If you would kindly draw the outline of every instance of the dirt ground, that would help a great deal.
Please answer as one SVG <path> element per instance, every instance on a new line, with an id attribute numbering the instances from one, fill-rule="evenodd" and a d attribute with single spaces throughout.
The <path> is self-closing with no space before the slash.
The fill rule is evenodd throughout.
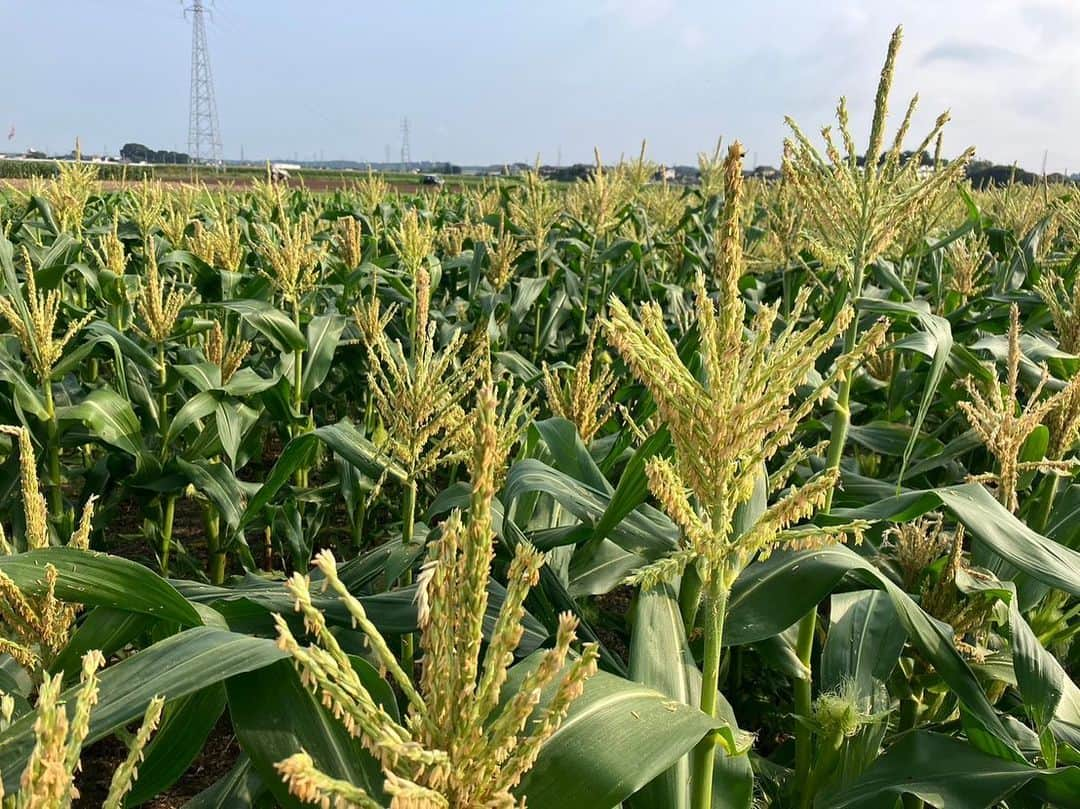
<path id="1" fill-rule="evenodd" d="M 296 177 L 287 182 L 290 188 L 304 187 L 315 192 L 331 192 L 348 188 L 360 178 L 359 174 L 354 178 L 306 178 Z M 214 190 L 245 190 L 251 188 L 256 178 L 250 175 L 235 176 L 211 174 L 199 176 L 199 181 L 208 188 Z M 421 192 L 438 193 L 439 188 L 418 183 L 392 182 L 391 187 L 400 193 L 411 194 Z M 113 180 L 100 181 L 103 189 L 111 192 L 138 185 L 141 181 L 132 179 L 127 181 Z M 25 179 L 0 180 L 0 185 L 7 185 L 20 190 L 28 186 L 29 180 Z M 184 179 L 172 178 L 164 178 L 160 180 L 164 186 L 179 186 L 190 182 Z M 441 188 L 447 190 L 460 191 L 463 185 L 449 181 Z"/>
<path id="2" fill-rule="evenodd" d="M 211 734 L 198 758 L 176 784 L 156 797 L 141 805 L 143 809 L 178 809 L 201 792 L 211 786 L 228 772 L 237 760 L 240 750 L 226 717 L 222 718 Z M 82 769 L 75 780 L 81 796 L 73 805 L 73 809 L 99 809 L 105 801 L 114 771 L 126 757 L 127 751 L 123 744 L 111 736 L 83 750 Z"/>

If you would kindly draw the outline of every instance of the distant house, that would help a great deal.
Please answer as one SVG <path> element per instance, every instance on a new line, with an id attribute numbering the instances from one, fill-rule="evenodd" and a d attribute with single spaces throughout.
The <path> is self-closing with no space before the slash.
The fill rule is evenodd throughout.
<path id="1" fill-rule="evenodd" d="M 686 165 L 679 165 L 672 168 L 675 173 L 677 180 L 682 183 L 689 184 L 697 183 L 700 179 L 700 171 L 698 167 Z"/>

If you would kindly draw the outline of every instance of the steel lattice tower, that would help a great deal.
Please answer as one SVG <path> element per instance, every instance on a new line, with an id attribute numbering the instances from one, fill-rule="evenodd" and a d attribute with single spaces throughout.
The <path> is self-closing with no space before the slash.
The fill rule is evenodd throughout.
<path id="1" fill-rule="evenodd" d="M 401 149 L 400 153 L 402 168 L 408 170 L 411 159 L 409 136 L 409 122 L 407 117 L 403 117 L 401 125 Z"/>
<path id="2" fill-rule="evenodd" d="M 203 0 L 192 0 L 192 5 L 186 9 L 192 13 L 192 45 L 188 148 L 191 159 L 197 163 L 211 163 L 219 166 L 222 162 L 222 149 L 205 26 L 205 9 Z"/>

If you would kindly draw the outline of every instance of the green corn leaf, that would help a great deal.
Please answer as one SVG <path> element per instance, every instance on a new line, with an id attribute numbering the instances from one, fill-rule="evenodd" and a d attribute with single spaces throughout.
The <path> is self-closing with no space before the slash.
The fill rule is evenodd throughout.
<path id="1" fill-rule="evenodd" d="M 167 582 L 142 565 L 120 557 L 69 548 L 47 548 L 0 558 L 0 570 L 12 579 L 19 588 L 38 595 L 44 591 L 43 576 L 45 565 L 52 564 L 57 570 L 56 596 L 61 600 L 73 603 L 107 607 L 176 622 L 183 626 L 198 626 L 204 623 L 199 611 Z"/>
<path id="2" fill-rule="evenodd" d="M 1030 784 L 1036 796 L 1062 806 L 1073 805 L 1080 790 L 1080 768 L 1072 767 L 1051 771 L 1035 768 L 1027 764 L 1000 759 L 980 751 L 960 740 L 934 733 L 917 731 L 906 735 L 873 764 L 855 783 L 815 805 L 823 809 L 868 809 L 885 805 L 882 800 L 911 794 L 940 809 L 991 809 Z"/>
<path id="3" fill-rule="evenodd" d="M 586 683 L 583 694 L 574 702 L 564 723 L 542 748 L 539 757 L 516 791 L 525 798 L 530 809 L 562 809 L 570 805 L 578 809 L 611 809 L 673 765 L 707 733 L 725 724 L 650 688 L 600 671 Z M 540 659 L 534 655 L 511 669 L 503 694 L 503 700 L 516 693 L 523 677 Z M 554 692 L 551 687 L 542 695 L 538 709 L 542 709 Z"/>
<path id="4" fill-rule="evenodd" d="M 133 456 L 139 456 L 143 445 L 141 427 L 130 403 L 115 392 L 107 388 L 99 388 L 87 395 L 80 403 L 63 407 L 57 409 L 57 418 L 62 421 L 77 421 L 82 423 L 94 437 Z"/>
<path id="5" fill-rule="evenodd" d="M 289 317 L 283 312 L 267 302 L 252 299 L 222 301 L 207 308 L 218 308 L 237 313 L 244 322 L 265 336 L 279 351 L 288 352 L 305 349 L 307 344 L 304 336 Z"/>
<path id="6" fill-rule="evenodd" d="M 317 767 L 323 772 L 362 787 L 371 795 L 380 796 L 382 779 L 380 768 L 358 739 L 351 737 L 342 724 L 327 711 L 301 682 L 291 661 L 283 660 L 275 664 L 233 678 L 227 683 L 230 715 L 240 743 L 262 781 L 282 806 L 297 809 L 305 805 L 290 794 L 274 768 L 275 764 L 302 750 L 312 756 Z M 393 693 L 377 671 L 364 661 L 354 658 L 354 667 L 373 697 L 393 704 Z"/>
<path id="7" fill-rule="evenodd" d="M 302 371 L 301 395 L 305 401 L 325 380 L 330 371 L 335 352 L 346 324 L 346 319 L 337 313 L 313 318 L 307 327 L 307 350 Z"/>
<path id="8" fill-rule="evenodd" d="M 167 638 L 103 670 L 99 676 L 99 701 L 91 717 L 89 734 L 86 743 L 90 744 L 139 719 L 154 696 L 162 696 L 169 702 L 197 692 L 238 674 L 259 669 L 282 659 L 284 655 L 270 639 L 249 637 L 210 627 L 197 627 Z M 34 713 L 21 718 L 0 735 L 0 771 L 7 792 L 15 791 L 26 761 L 34 745 Z M 74 706 L 74 697 L 79 685 L 61 695 L 71 711 Z"/>

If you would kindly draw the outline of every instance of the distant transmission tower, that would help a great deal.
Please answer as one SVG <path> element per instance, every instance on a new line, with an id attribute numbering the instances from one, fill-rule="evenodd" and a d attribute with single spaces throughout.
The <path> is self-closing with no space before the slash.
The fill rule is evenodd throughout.
<path id="1" fill-rule="evenodd" d="M 411 157 L 409 137 L 409 122 L 407 117 L 403 117 L 401 125 L 401 141 L 400 158 L 403 170 L 408 170 L 411 161 Z"/>
<path id="2" fill-rule="evenodd" d="M 217 165 L 222 164 L 222 149 L 205 26 L 205 13 L 204 0 L 192 0 L 192 4 L 187 9 L 192 14 L 192 44 L 188 148 L 191 159 L 197 163 L 211 163 Z"/>

